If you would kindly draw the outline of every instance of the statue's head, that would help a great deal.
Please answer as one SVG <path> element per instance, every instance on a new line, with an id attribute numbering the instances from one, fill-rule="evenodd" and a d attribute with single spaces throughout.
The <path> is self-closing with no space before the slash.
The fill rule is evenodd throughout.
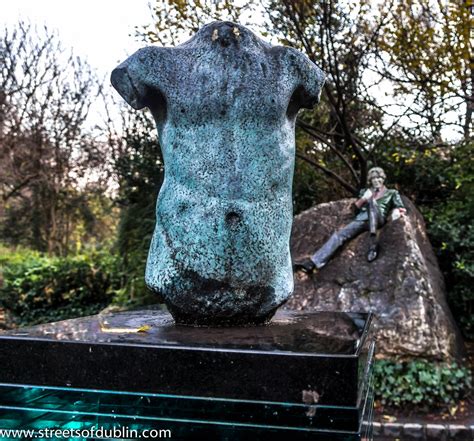
<path id="1" fill-rule="evenodd" d="M 381 167 L 373 167 L 368 171 L 367 180 L 367 185 L 370 187 L 379 189 L 378 188 L 382 187 L 386 179 L 386 175 L 384 171 Z"/>

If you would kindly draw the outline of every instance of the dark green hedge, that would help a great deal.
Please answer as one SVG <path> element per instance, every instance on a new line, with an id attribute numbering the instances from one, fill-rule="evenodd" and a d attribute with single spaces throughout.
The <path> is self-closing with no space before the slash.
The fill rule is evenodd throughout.
<path id="1" fill-rule="evenodd" d="M 0 262 L 3 281 L 0 291 L 0 306 L 8 310 L 13 316 L 18 325 L 27 325 L 87 315 L 96 313 L 109 304 L 121 287 L 120 273 L 116 257 L 107 252 L 93 252 L 65 258 L 48 257 L 29 251 L 6 252 L 4 248 Z"/>
<path id="2" fill-rule="evenodd" d="M 425 217 L 428 234 L 437 257 L 446 282 L 448 301 L 458 325 L 467 339 L 474 340 L 474 291 L 471 286 L 474 275 L 474 227 L 473 223 L 474 213 L 474 143 L 440 146 L 418 146 L 395 140 L 387 140 L 387 144 L 379 153 L 376 164 L 383 167 L 388 174 L 390 186 L 398 182 L 400 191 L 411 199 L 418 207 Z"/>

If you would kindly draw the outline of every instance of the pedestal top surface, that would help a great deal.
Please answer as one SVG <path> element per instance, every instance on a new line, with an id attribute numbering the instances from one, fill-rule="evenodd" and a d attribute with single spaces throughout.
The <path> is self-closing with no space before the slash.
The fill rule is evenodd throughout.
<path id="1" fill-rule="evenodd" d="M 370 322 L 370 314 L 361 313 L 317 312 L 299 313 L 280 311 L 268 325 L 243 327 L 213 328 L 201 328 L 182 326 L 176 326 L 170 315 L 160 310 L 137 310 L 86 317 L 46 324 L 0 333 L 0 339 L 20 339 L 94 343 L 143 345 L 147 346 L 199 348 L 227 351 L 252 351 L 300 353 L 310 355 L 328 354 L 337 355 L 356 355 L 364 341 Z"/>

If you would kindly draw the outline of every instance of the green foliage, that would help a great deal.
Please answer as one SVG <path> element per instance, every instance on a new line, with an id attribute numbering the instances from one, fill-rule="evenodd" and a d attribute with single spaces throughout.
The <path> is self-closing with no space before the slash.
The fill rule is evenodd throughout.
<path id="1" fill-rule="evenodd" d="M 445 407 L 455 404 L 461 399 L 467 396 L 472 386 L 472 376 L 470 370 L 455 363 L 437 363 L 425 360 L 418 360 L 401 362 L 393 360 L 377 360 L 374 367 L 376 400 L 380 400 L 382 405 L 394 408 L 410 408 L 415 406 L 430 409 Z"/>
<path id="2" fill-rule="evenodd" d="M 446 204 L 430 211 L 428 215 L 431 224 L 429 230 L 432 240 L 436 247 L 441 268 L 445 275 L 448 294 L 448 300 L 455 316 L 466 338 L 474 339 L 474 291 L 471 286 L 474 278 L 474 227 L 472 223 L 474 211 L 473 197 L 471 200 L 461 201 L 450 201 Z"/>
<path id="3" fill-rule="evenodd" d="M 455 108 L 460 123 L 457 128 L 464 136 L 465 141 L 469 138 L 472 127 L 472 115 L 469 102 L 472 98 L 473 90 L 472 86 L 468 86 L 471 80 L 472 70 L 470 34 L 472 15 L 468 2 L 447 2 L 427 0 L 407 0 L 400 2 L 380 1 L 379 12 L 391 24 L 380 31 L 377 43 L 381 52 L 388 58 L 384 66 L 383 76 L 392 81 L 393 97 L 402 97 L 411 94 L 415 98 L 411 103 L 404 101 L 406 108 L 405 116 L 411 120 L 419 134 L 428 134 L 434 139 L 439 139 L 445 126 L 450 125 L 452 129 L 456 127 L 452 117 Z M 465 108 L 465 115 L 461 114 Z M 461 89 L 465 94 L 459 93 Z"/>
<path id="4" fill-rule="evenodd" d="M 102 89 L 98 78 L 90 66 L 70 51 L 63 48 L 58 35 L 53 31 L 20 21 L 15 24 L 6 26 L 0 36 L 0 85 L 0 201 L 0 240 L 13 246 L 22 245 L 57 255 L 73 254 L 81 242 L 104 240 L 110 232 L 110 225 L 105 219 L 113 207 L 105 192 L 109 184 L 108 145 L 98 139 L 104 138 L 98 127 L 92 127 L 88 117 L 90 109 Z"/>
<path id="5" fill-rule="evenodd" d="M 472 160 L 473 144 L 459 145 L 452 153 L 452 165 L 444 173 L 445 178 L 454 189 L 446 200 L 424 211 L 431 240 L 437 252 L 440 266 L 445 276 L 448 294 L 448 300 L 462 331 L 467 338 L 474 339 L 474 291 L 471 286 L 474 278 L 474 227 L 472 221 L 474 217 L 474 165 Z"/>
<path id="6" fill-rule="evenodd" d="M 386 139 L 385 147 L 375 158 L 377 165 L 383 166 L 391 180 L 391 185 L 395 185 L 418 206 L 425 218 L 429 237 L 439 261 L 440 267 L 446 282 L 449 303 L 455 318 L 465 337 L 474 339 L 474 292 L 471 287 L 474 274 L 474 229 L 472 222 L 474 215 L 474 165 L 472 160 L 474 144 L 470 143 L 459 143 L 455 145 L 431 146 L 426 142 L 415 143 L 403 137 Z"/>
<path id="7" fill-rule="evenodd" d="M 416 142 L 406 138 L 395 137 L 386 140 L 379 154 L 374 158 L 377 166 L 381 166 L 386 172 L 391 186 L 395 185 L 419 207 L 431 207 L 446 200 L 455 188 L 455 182 L 448 176 L 449 170 L 453 162 L 452 154 L 456 148 L 451 146 L 439 147 L 432 146 L 427 142 L 420 140 Z"/>
<path id="8" fill-rule="evenodd" d="M 293 185 L 293 209 L 295 215 L 319 203 L 316 199 L 319 195 L 317 182 L 320 181 L 320 177 L 312 167 L 302 161 L 296 161 Z"/>
<path id="9" fill-rule="evenodd" d="M 295 170 L 293 185 L 293 206 L 294 216 L 318 204 L 333 200 L 352 196 L 348 192 L 341 188 L 335 188 L 333 183 L 320 174 L 316 169 L 304 161 L 296 159 Z"/>
<path id="10" fill-rule="evenodd" d="M 31 261 L 40 260 L 42 255 L 40 252 L 28 248 L 16 247 L 14 250 L 0 243 L 0 269 L 3 269 L 5 265 L 19 265 L 26 261 Z"/>
<path id="11" fill-rule="evenodd" d="M 101 252 L 97 251 L 65 258 L 49 257 L 27 250 L 18 250 L 10 253 L 6 248 L 1 247 L 2 255 L 0 262 L 3 282 L 0 288 L 0 306 L 8 310 L 13 316 L 19 325 L 28 325 L 93 314 L 98 312 L 110 303 L 114 294 L 120 287 L 121 282 L 117 258 L 106 251 Z"/>
<path id="12" fill-rule="evenodd" d="M 129 205 L 122 210 L 118 232 L 117 245 L 121 258 L 120 261 L 121 270 L 125 276 L 124 281 L 124 285 L 116 294 L 113 302 L 121 305 L 128 306 L 152 303 L 156 303 L 156 299 L 147 288 L 144 281 L 146 261 L 154 228 L 155 221 L 154 208 L 156 203 L 155 198 L 146 197 L 142 202 Z"/>
<path id="13" fill-rule="evenodd" d="M 7 203 L 2 217 L 0 221 L 0 241 L 13 246 L 31 247 L 39 251 L 47 251 L 51 254 L 62 255 L 79 252 L 83 246 L 94 246 L 105 241 L 115 233 L 116 226 L 117 210 L 111 198 L 104 194 L 104 188 L 90 186 L 80 190 L 72 188 L 60 190 L 60 197 L 56 200 L 55 210 L 57 210 L 55 230 L 57 234 L 54 239 L 46 240 L 46 236 L 37 232 L 34 226 L 38 222 L 46 222 L 43 209 L 34 211 L 29 199 L 22 199 L 13 204 Z"/>

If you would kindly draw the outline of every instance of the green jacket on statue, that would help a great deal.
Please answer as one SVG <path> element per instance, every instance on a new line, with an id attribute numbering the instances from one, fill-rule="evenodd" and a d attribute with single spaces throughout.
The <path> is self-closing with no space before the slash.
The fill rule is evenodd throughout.
<path id="1" fill-rule="evenodd" d="M 385 189 L 384 193 L 378 198 L 375 201 L 385 221 L 386 221 L 389 214 L 392 209 L 399 208 L 405 208 L 404 204 L 398 191 L 394 189 Z M 367 203 L 358 210 L 358 214 L 356 215 L 355 220 L 368 220 L 368 216 Z M 362 189 L 359 194 L 360 199 L 367 189 Z"/>

